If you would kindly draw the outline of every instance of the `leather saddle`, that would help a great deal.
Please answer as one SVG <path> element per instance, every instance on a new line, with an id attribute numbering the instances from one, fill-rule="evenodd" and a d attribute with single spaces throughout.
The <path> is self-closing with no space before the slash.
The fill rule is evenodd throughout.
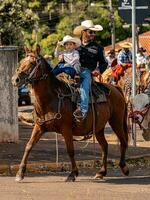
<path id="1" fill-rule="evenodd" d="M 77 103 L 78 100 L 80 95 L 80 78 L 81 77 L 77 76 L 73 79 L 69 78 L 71 77 L 65 73 L 60 73 L 62 74 L 57 75 L 57 79 L 63 82 L 70 88 L 72 95 L 72 102 Z M 96 82 L 93 80 L 92 82 L 90 95 L 94 97 L 94 102 L 98 103 L 102 102 L 106 102 L 107 100 L 107 96 L 109 96 L 111 91 L 110 90 L 105 83 Z M 89 102 L 90 104 L 91 102 L 91 97 Z"/>

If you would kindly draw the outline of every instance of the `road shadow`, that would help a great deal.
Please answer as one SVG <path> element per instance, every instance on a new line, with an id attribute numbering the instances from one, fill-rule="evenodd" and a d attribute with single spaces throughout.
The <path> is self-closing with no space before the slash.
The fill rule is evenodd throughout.
<path id="1" fill-rule="evenodd" d="M 19 164 L 22 158 L 26 144 L 29 139 L 32 130 L 31 127 L 21 124 L 19 124 L 19 142 L 17 143 L 1 143 L 0 148 L 0 163 L 3 164 L 8 164 L 12 165 L 15 164 Z M 29 159 L 28 158 L 29 163 L 36 162 L 55 162 L 56 160 L 56 137 L 55 133 L 45 133 L 39 142 L 35 145 L 30 154 Z M 93 139 L 81 142 L 74 142 L 75 150 L 75 159 L 80 161 L 81 160 L 101 160 L 101 152 L 100 147 L 98 143 L 93 144 Z M 108 134 L 108 144 L 109 142 L 108 151 L 108 159 L 115 159 L 119 160 L 120 158 L 120 146 L 118 141 L 114 139 L 114 134 L 110 133 L 110 129 L 107 134 L 106 132 L 106 138 Z M 58 135 L 58 155 L 59 163 L 62 163 L 70 161 L 67 153 L 65 143 L 63 137 L 60 135 Z M 138 147 L 129 146 L 126 156 L 127 159 L 131 157 L 138 156 L 148 154 L 150 154 L 150 144 L 148 147 L 148 142 L 145 147 Z"/>

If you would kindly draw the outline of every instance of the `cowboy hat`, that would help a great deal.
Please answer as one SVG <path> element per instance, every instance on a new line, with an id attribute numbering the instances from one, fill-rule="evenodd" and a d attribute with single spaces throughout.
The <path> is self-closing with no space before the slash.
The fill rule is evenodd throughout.
<path id="1" fill-rule="evenodd" d="M 104 28 L 100 25 L 94 25 L 92 20 L 86 20 L 82 22 L 81 21 L 81 25 L 76 27 L 73 32 L 74 35 L 76 35 L 80 36 L 82 32 L 83 31 L 89 29 L 87 30 L 98 31 L 102 31 L 103 29 Z"/>
<path id="2" fill-rule="evenodd" d="M 123 42 L 125 43 L 121 43 L 120 46 L 123 48 L 131 48 L 132 46 L 133 45 L 129 42 Z"/>
<path id="3" fill-rule="evenodd" d="M 66 37 L 65 35 L 63 39 L 60 43 L 63 45 L 65 45 L 65 43 L 70 42 L 75 43 L 77 47 L 81 45 L 81 42 L 79 38 L 71 37 L 70 35 L 66 35 Z"/>

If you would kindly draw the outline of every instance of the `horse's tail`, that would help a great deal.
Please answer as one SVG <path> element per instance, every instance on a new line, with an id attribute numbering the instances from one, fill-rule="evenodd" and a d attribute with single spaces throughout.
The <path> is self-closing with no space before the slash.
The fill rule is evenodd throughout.
<path id="1" fill-rule="evenodd" d="M 123 125 L 125 137 L 127 144 L 128 142 L 128 138 L 129 140 L 128 135 L 129 134 L 127 122 L 128 112 L 127 105 L 125 102 L 125 107 L 124 118 Z"/>

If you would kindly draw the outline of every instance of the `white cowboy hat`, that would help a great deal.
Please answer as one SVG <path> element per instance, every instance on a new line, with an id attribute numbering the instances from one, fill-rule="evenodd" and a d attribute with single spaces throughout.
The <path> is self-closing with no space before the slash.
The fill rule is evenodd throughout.
<path id="1" fill-rule="evenodd" d="M 63 45 L 67 42 L 71 42 L 75 43 L 77 47 L 81 45 L 81 43 L 80 39 L 75 37 L 71 37 L 70 35 L 66 35 L 66 37 L 65 35 L 63 39 L 60 43 Z"/>
<path id="2" fill-rule="evenodd" d="M 86 20 L 82 22 L 81 21 L 81 25 L 76 27 L 73 32 L 74 35 L 78 35 L 78 36 L 82 34 L 80 33 L 84 30 L 89 29 L 87 30 L 98 31 L 102 31 L 103 29 L 104 28 L 100 25 L 94 25 L 92 20 Z"/>
<path id="3" fill-rule="evenodd" d="M 133 45 L 129 42 L 125 42 L 120 44 L 119 45 L 123 48 L 131 48 L 132 46 Z"/>

